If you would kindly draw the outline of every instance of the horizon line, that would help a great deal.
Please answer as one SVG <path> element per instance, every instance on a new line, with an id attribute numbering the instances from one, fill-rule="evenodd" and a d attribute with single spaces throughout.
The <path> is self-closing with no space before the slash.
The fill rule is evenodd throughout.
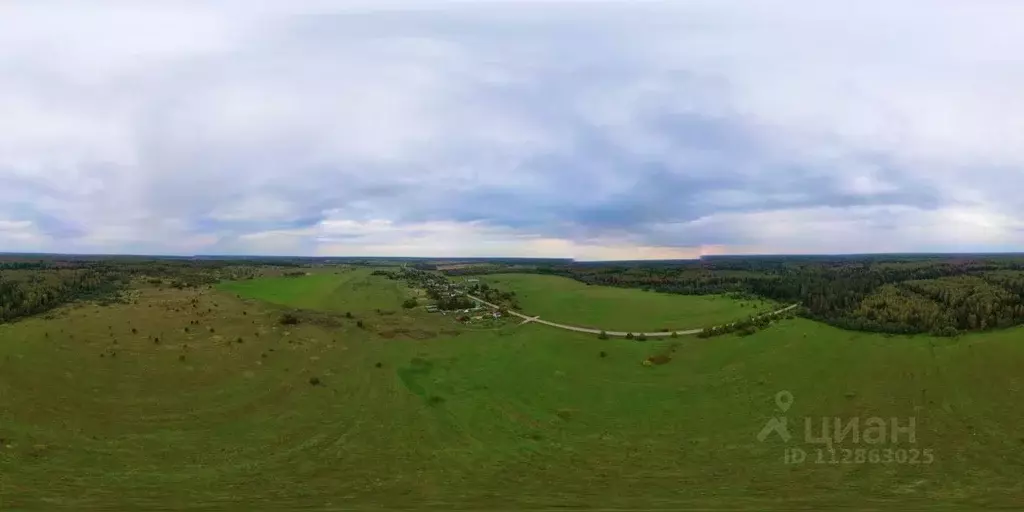
<path id="1" fill-rule="evenodd" d="M 458 260 L 541 261 L 585 263 L 648 262 L 688 262 L 719 258 L 773 258 L 788 257 L 792 258 L 811 257 L 874 257 L 897 256 L 944 257 L 967 256 L 1024 256 L 1024 251 L 928 252 L 873 252 L 851 253 L 781 253 L 721 254 L 701 255 L 695 258 L 641 259 L 578 259 L 570 257 L 512 256 L 406 256 L 392 255 L 358 256 L 344 255 L 322 256 L 249 254 L 190 254 L 97 253 L 25 252 L 8 252 L 0 251 L 0 256 L 24 256 L 116 258 L 123 257 L 174 259 L 289 259 L 324 260 L 338 259 L 349 260 L 413 260 L 428 261 L 433 260 L 454 261 Z"/>

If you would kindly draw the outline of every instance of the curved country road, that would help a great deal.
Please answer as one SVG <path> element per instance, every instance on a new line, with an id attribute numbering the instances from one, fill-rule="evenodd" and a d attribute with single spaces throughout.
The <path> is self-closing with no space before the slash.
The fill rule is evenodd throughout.
<path id="1" fill-rule="evenodd" d="M 577 332 L 593 334 L 600 334 L 602 330 L 598 329 L 575 326 L 556 323 L 529 316 L 512 310 L 506 310 L 512 315 L 531 322 L 539 323 L 553 327 Z M 691 335 L 699 333 L 703 330 L 702 328 L 680 331 L 636 332 L 632 333 L 634 336 L 643 335 L 647 337 L 666 337 L 671 336 L 674 332 L 678 335 Z M 798 306 L 798 304 L 791 304 L 793 305 L 759 316 L 772 316 L 780 314 L 790 310 Z M 466 296 L 494 309 L 501 309 L 500 306 L 490 303 L 472 295 L 466 294 Z M 624 337 L 631 333 L 630 332 L 610 331 L 602 331 L 609 336 Z"/>

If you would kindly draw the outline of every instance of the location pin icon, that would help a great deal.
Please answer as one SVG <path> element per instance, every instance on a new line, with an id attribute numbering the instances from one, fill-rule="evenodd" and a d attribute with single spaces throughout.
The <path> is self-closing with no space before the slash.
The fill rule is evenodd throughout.
<path id="1" fill-rule="evenodd" d="M 788 391 L 784 390 L 776 394 L 775 399 L 776 404 L 779 409 L 784 413 L 790 408 L 793 403 L 794 399 L 793 395 Z"/>

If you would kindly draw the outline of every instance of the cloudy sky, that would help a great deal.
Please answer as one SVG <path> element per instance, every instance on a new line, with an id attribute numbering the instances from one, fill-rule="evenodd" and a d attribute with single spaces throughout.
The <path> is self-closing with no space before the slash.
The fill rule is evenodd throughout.
<path id="1" fill-rule="evenodd" d="M 572 257 L 580 259 L 690 258 L 705 254 L 1024 250 L 1024 3 L 1016 0 L 786 1 L 708 0 L 665 2 L 359 0 L 107 1 L 0 1 L 0 251 L 162 254 L 241 254 Z"/>

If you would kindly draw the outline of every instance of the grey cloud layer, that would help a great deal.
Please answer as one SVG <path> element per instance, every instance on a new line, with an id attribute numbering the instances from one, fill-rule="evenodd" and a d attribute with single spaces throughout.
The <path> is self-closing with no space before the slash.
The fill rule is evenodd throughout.
<path id="1" fill-rule="evenodd" d="M 846 8 L 809 2 L 707 2 L 672 3 L 620 2 L 351 3 L 319 2 L 175 3 L 5 4 L 0 15 L 15 22 L 0 41 L 0 250 L 191 253 L 202 252 L 558 255 L 588 258 L 690 256 L 705 252 L 861 252 L 891 250 L 1005 250 L 1023 243 L 1018 217 L 1024 206 L 1015 189 L 1024 183 L 1024 102 L 1017 100 L 1024 78 L 1018 49 L 1024 41 L 1012 25 L 1024 8 L 1013 3 L 869 2 Z"/>

